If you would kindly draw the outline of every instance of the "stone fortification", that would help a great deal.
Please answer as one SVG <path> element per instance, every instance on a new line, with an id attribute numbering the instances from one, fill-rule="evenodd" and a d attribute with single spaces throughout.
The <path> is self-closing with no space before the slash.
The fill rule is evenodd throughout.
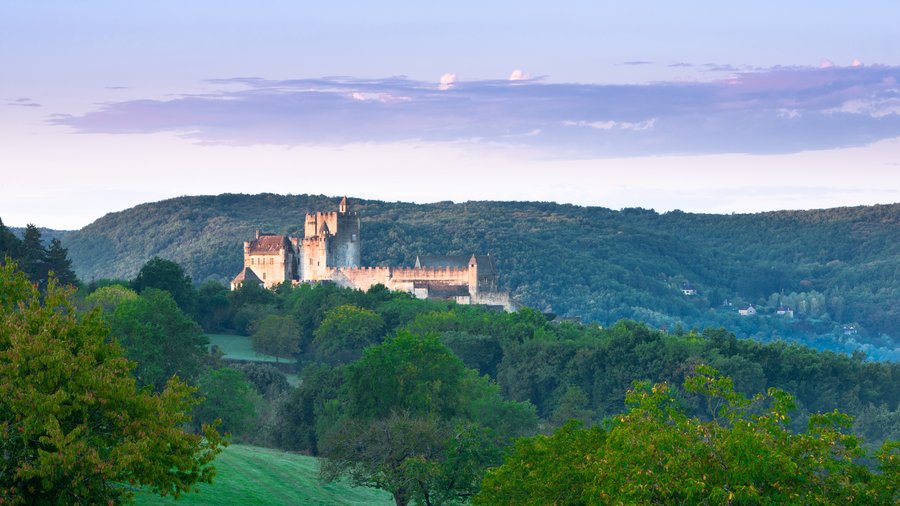
<path id="1" fill-rule="evenodd" d="M 358 213 L 351 211 L 346 197 L 340 201 L 338 212 L 320 212 L 307 214 L 304 227 L 305 238 L 297 238 L 257 232 L 256 240 L 244 242 L 244 270 L 231 282 L 231 288 L 236 289 L 242 282 L 253 282 L 269 288 L 287 281 L 294 283 L 329 281 L 343 287 L 366 290 L 380 283 L 389 289 L 413 294 L 419 298 L 433 298 L 451 300 L 465 304 L 485 304 L 513 310 L 514 306 L 507 293 L 497 291 L 498 275 L 491 256 L 418 256 L 414 267 L 360 267 L 360 220 Z"/>

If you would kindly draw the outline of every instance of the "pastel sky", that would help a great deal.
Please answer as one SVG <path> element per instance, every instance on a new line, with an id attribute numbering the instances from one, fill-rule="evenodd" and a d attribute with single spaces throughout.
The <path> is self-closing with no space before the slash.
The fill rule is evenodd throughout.
<path id="1" fill-rule="evenodd" d="M 177 196 L 233 192 L 318 193 L 403 201 L 540 200 L 619 208 L 634 207 L 720 213 L 900 202 L 900 1 L 731 2 L 465 1 L 438 3 L 405 1 L 355 2 L 161 0 L 150 2 L 44 0 L 24 2 L 0 0 L 0 216 L 6 225 L 78 229 L 103 215 L 144 202 Z"/>

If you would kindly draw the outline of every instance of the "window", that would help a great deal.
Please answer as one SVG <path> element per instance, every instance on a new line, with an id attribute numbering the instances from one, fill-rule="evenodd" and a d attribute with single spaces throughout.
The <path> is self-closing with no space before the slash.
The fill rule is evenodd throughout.
<path id="1" fill-rule="evenodd" d="M 355 234 L 351 234 L 351 242 L 356 242 L 357 240 L 357 235 Z"/>
<path id="2" fill-rule="evenodd" d="M 266 278 L 266 274 L 264 271 L 262 274 L 262 279 L 265 280 Z"/>

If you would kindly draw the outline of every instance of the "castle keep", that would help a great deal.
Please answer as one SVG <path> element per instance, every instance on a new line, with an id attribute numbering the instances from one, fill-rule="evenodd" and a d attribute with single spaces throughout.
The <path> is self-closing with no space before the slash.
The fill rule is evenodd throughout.
<path id="1" fill-rule="evenodd" d="M 245 282 L 253 282 L 269 288 L 287 281 L 294 283 L 331 281 L 342 287 L 366 290 L 379 283 L 392 290 L 408 292 L 419 298 L 453 300 L 459 303 L 501 306 L 507 310 L 514 310 L 509 294 L 498 290 L 498 273 L 490 255 L 452 256 L 418 256 L 414 267 L 364 267 L 360 265 L 360 219 L 357 212 L 350 211 L 346 197 L 340 201 L 338 212 L 319 212 L 306 214 L 303 238 L 257 232 L 253 241 L 244 241 L 244 269 L 231 282 L 232 291 Z"/>

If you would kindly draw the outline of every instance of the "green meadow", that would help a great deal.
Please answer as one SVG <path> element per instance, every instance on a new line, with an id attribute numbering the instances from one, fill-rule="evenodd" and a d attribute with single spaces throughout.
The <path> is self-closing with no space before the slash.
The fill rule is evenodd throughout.
<path id="1" fill-rule="evenodd" d="M 224 358 L 229 359 L 246 361 L 269 362 L 276 362 L 276 357 L 274 356 L 256 353 L 252 348 L 251 339 L 246 336 L 223 334 L 206 334 L 211 346 L 218 346 L 220 350 L 224 353 Z M 277 361 L 282 363 L 286 362 L 291 363 L 291 360 L 278 359 Z"/>
<path id="2" fill-rule="evenodd" d="M 228 359 L 244 361 L 265 362 L 276 362 L 276 357 L 270 355 L 258 354 L 252 349 L 251 339 L 245 336 L 226 334 L 205 334 L 210 342 L 210 346 L 218 346 L 223 354 L 223 358 Z M 296 387 L 299 382 L 298 374 L 285 374 L 289 384 Z M 294 363 L 293 360 L 278 359 L 279 363 Z"/>
<path id="3" fill-rule="evenodd" d="M 377 489 L 353 487 L 343 482 L 323 483 L 318 480 L 319 465 L 317 458 L 258 447 L 234 444 L 225 449 L 215 461 L 217 475 L 213 484 L 199 486 L 198 491 L 186 494 L 177 500 L 141 492 L 136 498 L 136 505 L 147 506 L 178 505 L 182 506 L 221 505 L 388 505 L 395 503 L 389 493 Z"/>

